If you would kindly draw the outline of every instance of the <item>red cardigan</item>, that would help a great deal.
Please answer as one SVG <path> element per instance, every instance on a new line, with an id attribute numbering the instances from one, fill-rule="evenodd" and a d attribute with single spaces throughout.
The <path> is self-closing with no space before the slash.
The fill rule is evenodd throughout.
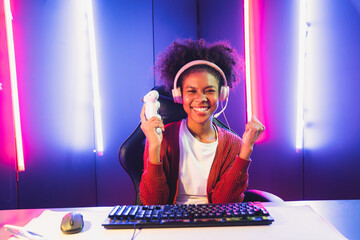
<path id="1" fill-rule="evenodd" d="M 207 183 L 207 195 L 209 203 L 220 203 L 241 202 L 244 196 L 243 194 L 247 187 L 248 183 L 248 169 L 251 161 L 242 159 L 237 155 L 240 151 L 242 142 L 241 138 L 220 127 L 217 127 L 218 133 L 218 144 L 214 160 L 211 167 Z M 179 145 L 179 130 L 181 121 L 172 123 L 165 126 L 165 130 L 163 134 L 163 140 L 161 145 L 160 158 L 162 162 L 159 164 L 153 164 L 148 161 L 149 152 L 148 151 L 148 141 L 146 144 L 144 154 L 144 170 L 140 184 L 140 188 L 139 193 L 141 202 L 145 205 L 154 205 L 175 204 L 178 190 L 179 172 L 179 158 L 180 154 Z"/>

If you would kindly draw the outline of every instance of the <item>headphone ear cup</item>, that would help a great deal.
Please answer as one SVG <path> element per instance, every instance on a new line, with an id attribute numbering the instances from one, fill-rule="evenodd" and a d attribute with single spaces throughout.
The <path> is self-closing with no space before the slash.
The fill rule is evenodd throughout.
<path id="1" fill-rule="evenodd" d="M 229 96 L 229 86 L 222 86 L 220 90 L 220 92 L 219 101 L 223 101 L 226 100 Z"/>
<path id="2" fill-rule="evenodd" d="M 172 93 L 174 102 L 177 103 L 181 104 L 183 103 L 182 99 L 181 90 L 179 86 L 178 88 L 176 88 L 172 89 Z"/>

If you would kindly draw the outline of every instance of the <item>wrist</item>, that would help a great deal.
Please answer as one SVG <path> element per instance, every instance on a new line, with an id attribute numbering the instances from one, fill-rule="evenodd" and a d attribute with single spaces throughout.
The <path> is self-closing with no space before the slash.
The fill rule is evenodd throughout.
<path id="1" fill-rule="evenodd" d="M 154 164 L 158 164 L 161 163 L 160 156 L 160 145 L 158 146 L 152 146 L 150 147 L 149 145 L 149 161 Z"/>
<path id="2" fill-rule="evenodd" d="M 249 159 L 251 154 L 253 150 L 253 145 L 247 144 L 248 143 L 243 143 L 240 150 L 239 157 L 243 159 Z"/>
<path id="3" fill-rule="evenodd" d="M 152 152 L 156 151 L 160 151 L 161 144 L 149 144 L 149 151 Z"/>

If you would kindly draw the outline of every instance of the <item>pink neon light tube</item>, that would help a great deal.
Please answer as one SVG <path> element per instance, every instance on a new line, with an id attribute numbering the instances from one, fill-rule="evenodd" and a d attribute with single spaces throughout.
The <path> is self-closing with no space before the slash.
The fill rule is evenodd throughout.
<path id="1" fill-rule="evenodd" d="M 15 53 L 12 23 L 12 16 L 10 4 L 10 0 L 4 0 L 4 7 L 6 27 L 7 38 L 8 48 L 9 61 L 10 73 L 11 89 L 13 109 L 15 130 L 16 153 L 17 153 L 16 157 L 17 161 L 17 171 L 25 171 L 23 148 L 22 139 L 20 117 L 20 113 L 19 102 L 17 80 L 16 68 Z"/>
<path id="2" fill-rule="evenodd" d="M 246 85 L 246 90 L 247 110 L 247 119 L 248 123 L 251 119 L 252 115 L 252 95 L 251 90 L 252 92 L 251 81 L 251 73 L 250 52 L 250 13 L 249 0 L 244 0 L 244 28 L 245 56 L 245 65 Z"/>

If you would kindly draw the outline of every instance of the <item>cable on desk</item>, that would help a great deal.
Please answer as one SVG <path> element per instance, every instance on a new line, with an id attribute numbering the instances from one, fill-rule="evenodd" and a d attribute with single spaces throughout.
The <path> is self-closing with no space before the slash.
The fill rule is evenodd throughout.
<path id="1" fill-rule="evenodd" d="M 134 224 L 134 229 L 133 234 L 131 240 L 134 240 L 136 236 L 135 233 L 137 229 L 136 226 L 136 224 Z M 140 231 L 142 230 L 140 229 L 139 229 Z M 140 232 L 139 231 L 139 233 L 140 233 Z"/>

